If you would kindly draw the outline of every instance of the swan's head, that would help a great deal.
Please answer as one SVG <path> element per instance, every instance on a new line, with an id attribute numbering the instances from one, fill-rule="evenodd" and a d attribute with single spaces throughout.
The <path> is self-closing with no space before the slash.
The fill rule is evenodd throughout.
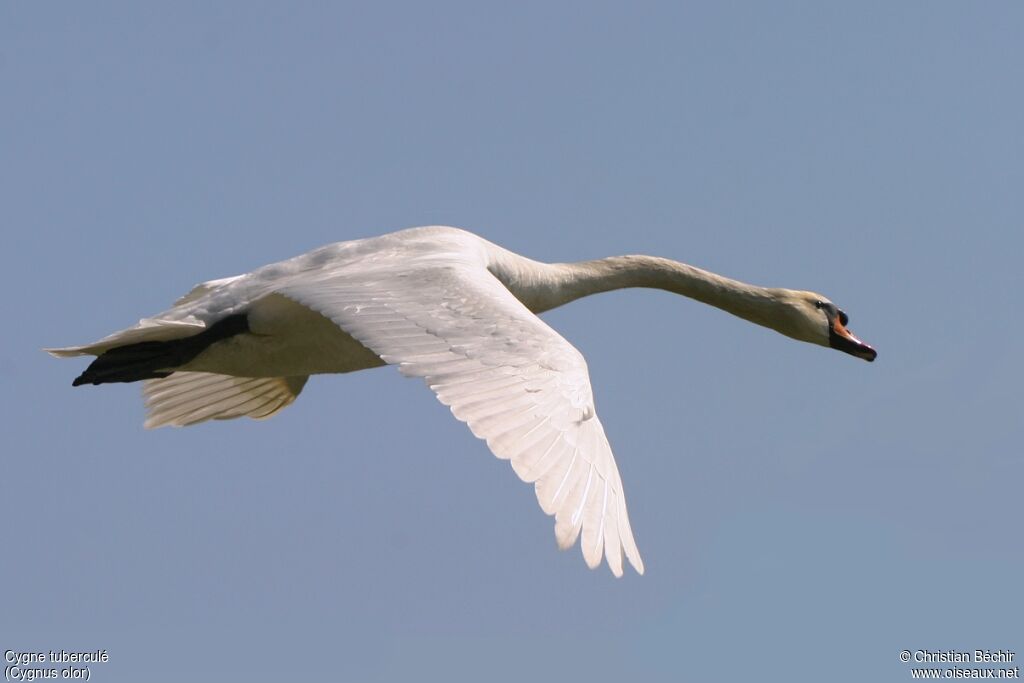
<path id="1" fill-rule="evenodd" d="M 780 332 L 796 339 L 829 347 L 852 355 L 870 362 L 875 360 L 877 353 L 872 347 L 859 339 L 846 327 L 849 321 L 847 314 L 826 298 L 814 292 L 783 290 L 784 314 L 782 324 L 776 327 Z"/>

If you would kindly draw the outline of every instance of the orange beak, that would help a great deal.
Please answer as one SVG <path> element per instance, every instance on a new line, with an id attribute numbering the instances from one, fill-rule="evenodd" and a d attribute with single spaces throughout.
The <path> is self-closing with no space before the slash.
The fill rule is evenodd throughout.
<path id="1" fill-rule="evenodd" d="M 858 338 L 844 326 L 847 316 L 840 310 L 831 322 L 830 333 L 830 347 L 845 352 L 870 362 L 874 361 L 877 356 L 876 350 Z"/>

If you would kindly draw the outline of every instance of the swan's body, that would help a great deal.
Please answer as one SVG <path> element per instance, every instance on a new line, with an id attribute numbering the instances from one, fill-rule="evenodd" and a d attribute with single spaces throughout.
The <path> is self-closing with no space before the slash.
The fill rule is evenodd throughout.
<path id="1" fill-rule="evenodd" d="M 809 292 L 755 287 L 667 259 L 630 255 L 574 264 L 547 264 L 525 259 L 462 229 L 427 227 L 335 244 L 239 276 L 200 284 L 167 311 L 90 345 L 50 350 L 56 356 L 93 355 L 99 356 L 74 384 L 144 380 L 149 427 L 192 424 L 211 419 L 269 416 L 294 401 L 310 374 L 349 372 L 394 363 L 406 375 L 424 378 L 432 390 L 500 458 L 508 459 L 522 480 L 534 482 L 541 507 L 556 518 L 555 532 L 560 547 L 570 547 L 581 533 L 585 562 L 595 568 L 604 554 L 613 573 L 621 576 L 623 553 L 640 574 L 644 568 L 631 532 L 618 471 L 595 408 L 586 363 L 578 351 L 534 314 L 596 292 L 627 287 L 657 287 L 697 299 L 800 340 L 834 347 L 872 361 L 876 353 L 845 330 L 846 316 L 823 297 Z"/>

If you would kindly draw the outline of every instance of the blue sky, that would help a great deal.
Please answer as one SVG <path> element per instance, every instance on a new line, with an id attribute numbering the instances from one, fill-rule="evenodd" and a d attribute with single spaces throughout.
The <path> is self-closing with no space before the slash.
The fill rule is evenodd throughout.
<path id="1" fill-rule="evenodd" d="M 2 372 L 5 549 L 0 640 L 4 650 L 107 649 L 111 660 L 93 669 L 95 681 L 445 680 L 905 680 L 900 649 L 1021 649 L 1022 572 L 1020 295 L 1024 172 L 1023 10 L 1018 3 L 436 3 L 6 3 L 0 6 L 0 158 L 5 336 Z M 275 417 L 145 432 L 138 386 L 70 388 L 83 363 L 50 359 L 39 348 L 87 342 L 162 310 L 197 281 L 241 273 L 326 243 L 436 223 L 458 225 L 533 258 L 562 262 L 630 252 L 668 256 L 751 282 L 821 291 L 850 313 L 851 328 L 880 351 L 874 365 L 789 339 L 666 293 L 635 290 L 597 296 L 544 315 L 588 359 L 598 410 L 618 458 L 646 576 L 586 570 L 577 548 L 561 554 L 532 493 L 421 386 L 389 369 L 312 380 L 296 404 Z"/>

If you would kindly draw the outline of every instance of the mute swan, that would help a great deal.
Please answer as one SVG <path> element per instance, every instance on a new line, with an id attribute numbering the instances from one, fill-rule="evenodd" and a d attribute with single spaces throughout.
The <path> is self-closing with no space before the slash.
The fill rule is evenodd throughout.
<path id="1" fill-rule="evenodd" d="M 590 294 L 628 287 L 662 288 L 703 302 L 798 340 L 831 347 L 872 362 L 877 352 L 847 330 L 848 317 L 825 297 L 811 292 L 751 286 L 673 260 L 647 256 L 623 256 L 569 264 L 547 264 L 524 258 L 466 231 L 448 227 L 421 227 L 376 237 L 333 244 L 243 275 L 201 283 L 166 311 L 92 344 L 47 350 L 55 356 L 98 355 L 73 385 L 145 380 L 146 427 L 191 425 L 211 419 L 266 418 L 293 402 L 312 373 L 343 373 L 394 363 L 404 375 L 423 378 L 439 399 L 525 481 L 534 483 L 541 508 L 554 517 L 558 546 L 568 549 L 582 533 L 581 549 L 588 567 L 597 567 L 603 555 L 615 577 L 623 574 L 623 553 L 639 574 L 645 570 L 630 527 L 620 477 L 601 423 L 597 418 L 585 358 L 569 343 L 535 315 Z"/>

